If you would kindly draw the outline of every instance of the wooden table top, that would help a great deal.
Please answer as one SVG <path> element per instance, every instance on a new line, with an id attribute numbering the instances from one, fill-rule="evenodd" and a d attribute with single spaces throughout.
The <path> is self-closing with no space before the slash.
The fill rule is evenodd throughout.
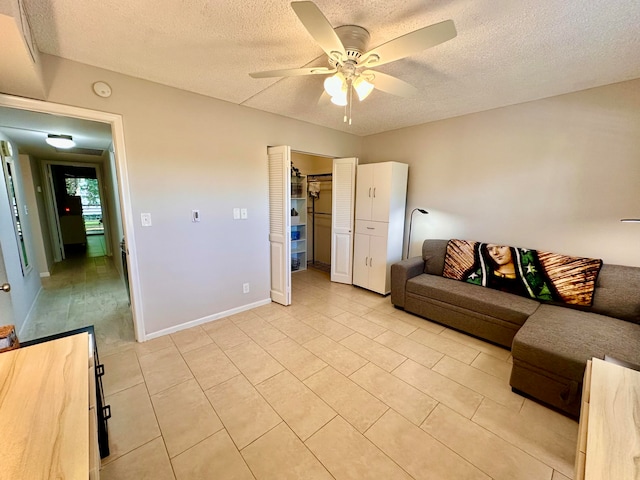
<path id="1" fill-rule="evenodd" d="M 640 456 L 640 372 L 595 358 L 592 361 L 590 401 L 589 409 L 585 475 L 585 480 L 611 480 L 640 479 L 640 467 L 636 461 Z"/>
<path id="2" fill-rule="evenodd" d="M 0 354 L 0 474 L 0 480 L 79 479 L 87 479 L 89 475 L 89 436 L 88 333 L 82 333 Z"/>

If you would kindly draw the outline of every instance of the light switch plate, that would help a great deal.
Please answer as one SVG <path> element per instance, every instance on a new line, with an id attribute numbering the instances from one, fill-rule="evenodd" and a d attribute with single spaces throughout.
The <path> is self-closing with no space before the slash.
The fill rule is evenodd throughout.
<path id="1" fill-rule="evenodd" d="M 233 208 L 233 219 L 236 220 L 240 219 L 240 209 L 238 208 Z"/>
<path id="2" fill-rule="evenodd" d="M 243 219 L 247 219 L 248 217 L 248 212 L 246 208 L 242 208 L 240 211 L 240 218 Z"/>
<path id="3" fill-rule="evenodd" d="M 141 213 L 141 222 L 142 226 L 152 226 L 151 214 L 149 213 Z"/>

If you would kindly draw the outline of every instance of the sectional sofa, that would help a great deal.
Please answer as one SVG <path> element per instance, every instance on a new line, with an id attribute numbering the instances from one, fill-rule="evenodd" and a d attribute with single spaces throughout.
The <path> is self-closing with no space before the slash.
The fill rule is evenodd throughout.
<path id="1" fill-rule="evenodd" d="M 606 355 L 632 364 L 640 364 L 640 268 L 607 264 L 603 264 L 597 277 L 591 307 L 581 307 L 540 301 L 513 294 L 443 277 L 448 240 L 428 240 L 423 243 L 422 256 L 406 259 L 391 266 L 391 301 L 396 307 L 425 318 L 511 349 L 513 361 L 510 383 L 513 390 L 538 400 L 576 418 L 580 414 L 582 383 L 587 360 L 593 357 L 602 358 Z"/>

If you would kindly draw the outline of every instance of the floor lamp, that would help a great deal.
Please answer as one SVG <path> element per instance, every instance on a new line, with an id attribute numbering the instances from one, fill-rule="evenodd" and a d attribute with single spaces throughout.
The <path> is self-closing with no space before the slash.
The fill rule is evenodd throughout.
<path id="1" fill-rule="evenodd" d="M 411 236 L 412 226 L 413 214 L 417 211 L 421 213 L 422 214 L 426 214 L 430 213 L 423 209 L 419 208 L 414 208 L 411 213 L 410 216 L 410 223 L 408 235 L 407 249 L 407 253 L 406 257 L 407 259 L 409 258 L 409 254 L 411 242 Z"/>

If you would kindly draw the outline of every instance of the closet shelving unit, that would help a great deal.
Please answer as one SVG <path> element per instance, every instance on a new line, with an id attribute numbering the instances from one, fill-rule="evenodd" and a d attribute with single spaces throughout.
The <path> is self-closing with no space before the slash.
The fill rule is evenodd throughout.
<path id="1" fill-rule="evenodd" d="M 305 175 L 292 175 L 291 180 L 291 272 L 295 271 L 306 270 L 307 266 L 307 180 Z"/>

